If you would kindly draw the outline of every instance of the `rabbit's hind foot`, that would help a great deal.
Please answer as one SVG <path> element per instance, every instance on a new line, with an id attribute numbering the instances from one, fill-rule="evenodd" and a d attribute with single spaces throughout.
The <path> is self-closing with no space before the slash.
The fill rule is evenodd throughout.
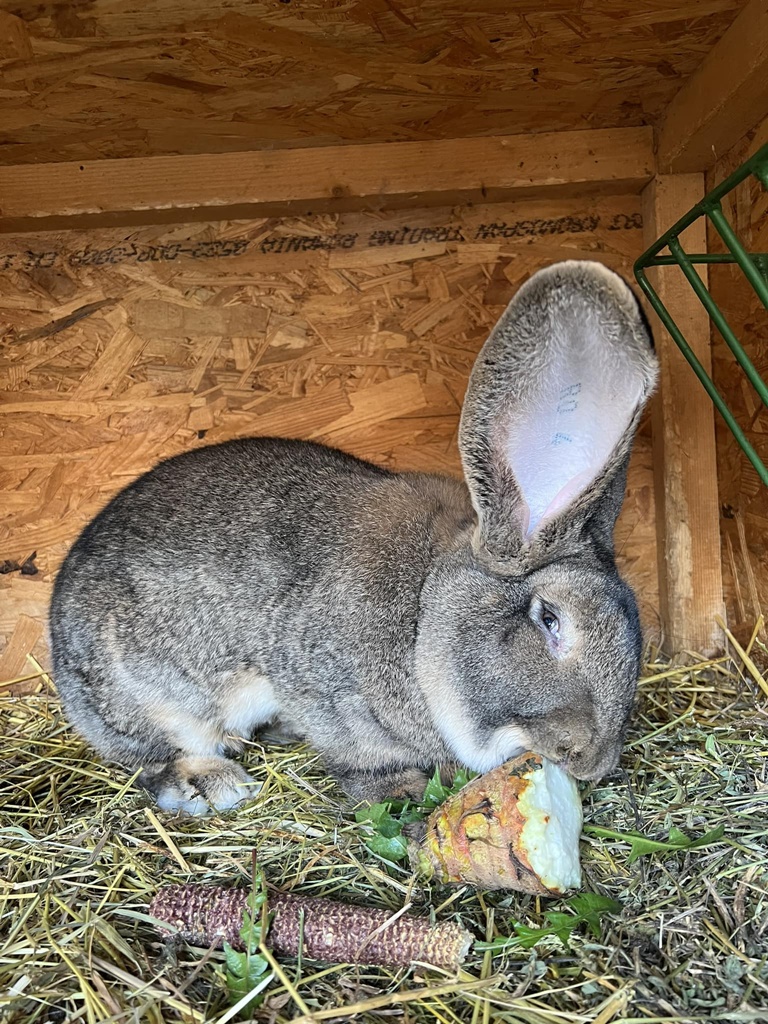
<path id="1" fill-rule="evenodd" d="M 418 802 L 422 799 L 429 777 L 424 771 L 417 767 L 394 765 L 371 769 L 367 769 L 327 762 L 328 769 L 340 784 L 349 797 L 356 801 L 367 801 L 373 803 L 390 799 L 407 799 Z"/>
<path id="2" fill-rule="evenodd" d="M 233 808 L 257 795 L 262 785 L 253 781 L 240 764 L 222 757 L 183 756 L 174 761 L 149 766 L 143 770 L 138 779 L 139 784 L 151 793 L 162 810 L 171 811 L 180 811 L 193 815 L 204 815 Z"/>

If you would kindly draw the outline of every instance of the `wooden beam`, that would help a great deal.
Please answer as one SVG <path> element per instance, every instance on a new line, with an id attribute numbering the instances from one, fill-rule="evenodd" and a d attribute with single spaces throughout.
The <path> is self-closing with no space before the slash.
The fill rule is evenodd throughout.
<path id="1" fill-rule="evenodd" d="M 660 365 L 660 387 L 653 409 L 653 445 L 660 596 L 660 608 L 667 646 L 672 653 L 686 649 L 709 655 L 723 645 L 714 617 L 724 614 L 720 548 L 718 488 L 713 404 L 670 336 L 651 313 Z M 710 322 L 707 313 L 678 268 L 666 267 L 649 271 L 649 278 L 706 370 L 711 373 Z M 649 245 L 704 195 L 704 180 L 701 174 L 657 176 L 643 192 L 644 231 Z M 706 252 L 706 226 L 701 218 L 680 238 L 688 252 Z M 699 270 L 706 283 L 706 267 Z"/>
<path id="2" fill-rule="evenodd" d="M 594 192 L 615 194 L 640 191 L 655 172 L 651 129 L 639 127 L 511 136 L 175 156 L 164 156 L 0 167 L 0 230 L 43 230 L 48 219 L 106 217 L 114 224 L 143 213 L 163 213 L 163 219 L 182 221 L 204 211 L 206 218 L 293 212 L 351 211 L 358 208 L 439 205 L 551 195 L 571 196 Z"/>
<path id="3" fill-rule="evenodd" d="M 768 114 L 768 0 L 750 0 L 733 23 L 670 104 L 659 133 L 658 168 L 661 173 L 701 171 L 706 170 L 728 151 L 738 140 Z"/>

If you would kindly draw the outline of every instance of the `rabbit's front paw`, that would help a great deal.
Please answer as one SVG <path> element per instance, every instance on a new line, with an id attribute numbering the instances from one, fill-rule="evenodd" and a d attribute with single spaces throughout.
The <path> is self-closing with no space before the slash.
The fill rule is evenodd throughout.
<path id="1" fill-rule="evenodd" d="M 180 811 L 194 815 L 204 815 L 216 811 L 229 810 L 257 795 L 261 786 L 250 777 L 240 764 L 221 757 L 199 757 L 187 756 L 170 763 L 148 767 L 141 774 L 138 781 L 154 796 L 160 808 L 169 811 Z"/>

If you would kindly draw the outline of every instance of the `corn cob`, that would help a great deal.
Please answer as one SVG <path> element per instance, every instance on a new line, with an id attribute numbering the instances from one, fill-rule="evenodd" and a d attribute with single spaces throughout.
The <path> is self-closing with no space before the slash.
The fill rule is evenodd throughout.
<path id="1" fill-rule="evenodd" d="M 327 899 L 271 892 L 268 898 L 271 920 L 267 936 L 267 944 L 277 955 L 297 955 L 302 938 L 303 955 L 309 958 L 334 963 L 359 963 L 392 967 L 407 966 L 415 959 L 450 970 L 458 969 L 465 959 L 473 936 L 455 921 L 431 925 L 428 920 L 410 915 L 402 915 L 393 922 L 388 910 L 350 905 Z M 225 941 L 235 949 L 244 949 L 241 937 L 249 890 L 212 885 L 167 885 L 156 894 L 149 908 L 150 915 L 172 927 L 157 926 L 163 935 L 177 933 L 190 944 L 221 947 Z"/>

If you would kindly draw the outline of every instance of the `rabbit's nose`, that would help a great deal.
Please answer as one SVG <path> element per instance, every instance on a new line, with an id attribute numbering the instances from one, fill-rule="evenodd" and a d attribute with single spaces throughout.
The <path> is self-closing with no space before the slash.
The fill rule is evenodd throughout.
<path id="1" fill-rule="evenodd" d="M 589 757 L 590 752 L 594 750 L 595 730 L 587 725 L 579 726 L 574 723 L 570 728 L 561 732 L 556 750 L 560 759 L 576 760 Z"/>

